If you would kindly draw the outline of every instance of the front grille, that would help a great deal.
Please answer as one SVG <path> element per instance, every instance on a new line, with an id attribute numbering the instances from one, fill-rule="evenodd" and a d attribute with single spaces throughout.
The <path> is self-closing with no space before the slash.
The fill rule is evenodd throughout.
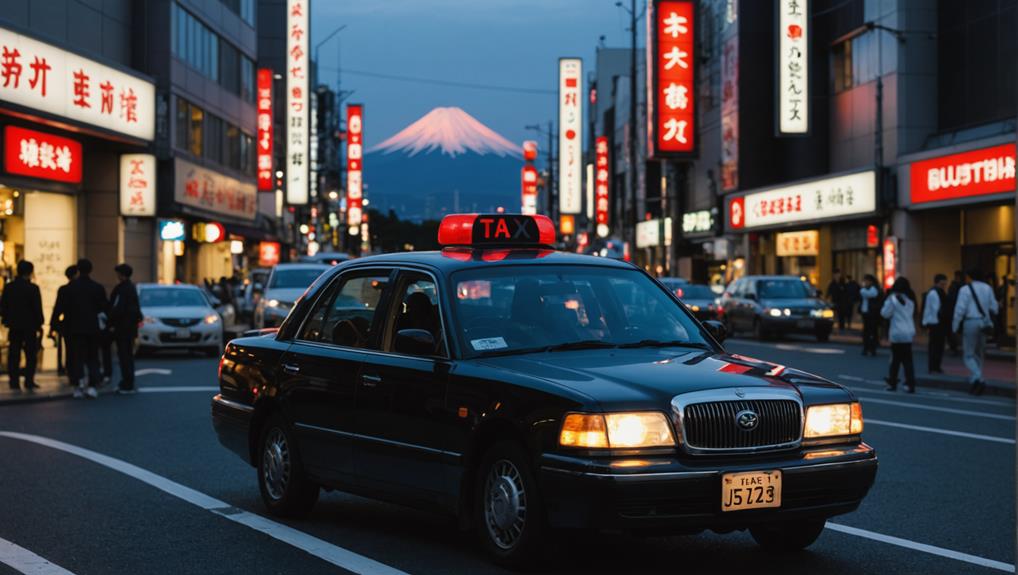
<path id="1" fill-rule="evenodd" d="M 201 320 L 201 318 L 160 318 L 160 321 L 166 325 L 174 327 L 189 327 L 198 324 Z"/>
<path id="2" fill-rule="evenodd" d="M 684 444 L 697 449 L 756 449 L 788 444 L 799 440 L 801 431 L 801 411 L 797 401 L 781 399 L 761 399 L 705 402 L 686 405 L 683 415 Z M 737 425 L 737 414 L 748 409 L 757 415 L 758 423 L 754 429 L 747 431 Z"/>

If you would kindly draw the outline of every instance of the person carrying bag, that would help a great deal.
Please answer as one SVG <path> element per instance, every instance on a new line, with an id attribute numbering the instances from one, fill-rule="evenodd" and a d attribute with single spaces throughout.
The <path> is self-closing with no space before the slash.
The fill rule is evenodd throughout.
<path id="1" fill-rule="evenodd" d="M 953 330 L 962 334 L 963 362 L 970 372 L 970 394 L 981 395 L 986 388 L 982 373 L 987 335 L 993 334 L 994 324 L 992 316 L 998 313 L 998 305 L 991 287 L 982 281 L 983 277 L 981 271 L 973 269 L 967 273 L 967 285 L 959 290 L 953 318 Z"/>

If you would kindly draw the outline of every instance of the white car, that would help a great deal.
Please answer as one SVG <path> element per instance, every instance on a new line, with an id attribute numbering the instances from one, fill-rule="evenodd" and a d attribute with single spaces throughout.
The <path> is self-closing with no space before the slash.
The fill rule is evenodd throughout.
<path id="1" fill-rule="evenodd" d="M 265 286 L 264 293 L 255 308 L 252 322 L 255 329 L 278 327 L 287 316 L 294 303 L 321 274 L 333 266 L 328 265 L 305 263 L 284 263 L 273 267 Z"/>
<path id="2" fill-rule="evenodd" d="M 139 353 L 161 349 L 184 349 L 204 351 L 211 356 L 221 355 L 224 339 L 223 321 L 202 289 L 192 285 L 143 284 L 137 285 L 141 310 L 144 317 L 138 336 Z"/>

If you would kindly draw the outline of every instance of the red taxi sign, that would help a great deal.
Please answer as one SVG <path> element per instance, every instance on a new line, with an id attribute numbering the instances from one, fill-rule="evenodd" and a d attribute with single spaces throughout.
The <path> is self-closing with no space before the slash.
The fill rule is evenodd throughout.
<path id="1" fill-rule="evenodd" d="M 439 244 L 445 246 L 529 246 L 554 244 L 556 237 L 554 225 L 547 216 L 539 215 L 504 214 L 454 214 L 444 217 L 439 227 L 438 238 Z"/>

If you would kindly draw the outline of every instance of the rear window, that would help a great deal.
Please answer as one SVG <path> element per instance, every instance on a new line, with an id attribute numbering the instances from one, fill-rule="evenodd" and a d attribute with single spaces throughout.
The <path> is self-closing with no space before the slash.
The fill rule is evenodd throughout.
<path id="1" fill-rule="evenodd" d="M 322 268 L 277 269 L 272 273 L 269 288 L 308 288 L 327 268 Z"/>

